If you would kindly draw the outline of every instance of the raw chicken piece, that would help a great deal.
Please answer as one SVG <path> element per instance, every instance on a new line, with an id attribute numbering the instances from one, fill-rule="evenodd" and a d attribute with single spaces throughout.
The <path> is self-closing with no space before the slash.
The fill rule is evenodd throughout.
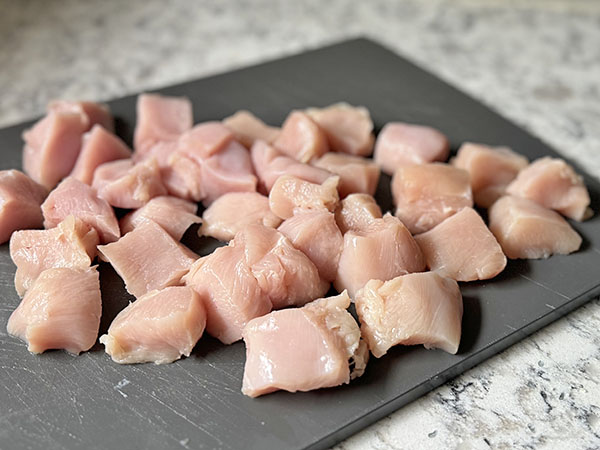
<path id="1" fill-rule="evenodd" d="M 44 217 L 44 226 L 49 229 L 56 226 L 68 216 L 73 215 L 94 228 L 98 233 L 101 243 L 115 242 L 120 236 L 119 225 L 113 209 L 106 201 L 98 197 L 95 190 L 86 184 L 69 176 L 59 184 L 50 194 L 42 205 L 42 209 Z"/>
<path id="2" fill-rule="evenodd" d="M 89 121 L 87 116 L 82 113 L 54 111 L 50 113 L 23 133 L 25 144 L 23 151 L 23 169 L 32 179 L 48 189 L 52 189 L 59 181 L 70 173 L 76 162 L 81 146 L 82 135 L 87 130 Z"/>
<path id="3" fill-rule="evenodd" d="M 545 157 L 537 160 L 521 171 L 517 177 L 508 187 L 505 191 L 509 194 L 530 199 L 547 208 L 555 210 L 565 216 L 578 221 L 584 220 L 593 214 L 589 208 L 590 200 L 589 194 L 583 182 L 583 178 L 575 173 L 574 169 L 563 160 L 556 158 Z"/>
<path id="4" fill-rule="evenodd" d="M 415 345 L 422 344 L 427 348 L 438 348 L 455 355 L 460 343 L 463 308 L 462 296 L 457 282 L 449 278 L 442 277 L 437 272 L 425 272 L 399 276 L 389 281 L 371 280 L 356 294 L 355 307 L 361 323 L 361 332 L 374 356 L 380 358 L 394 345 Z"/>
<path id="5" fill-rule="evenodd" d="M 229 241 L 240 231 L 250 224 L 260 224 L 268 227 L 277 228 L 282 220 L 270 211 L 268 197 L 256 192 L 231 192 L 220 197 L 207 208 L 203 214 L 203 223 L 199 230 L 199 235 L 211 236 L 222 241 Z"/>
<path id="6" fill-rule="evenodd" d="M 83 136 L 83 143 L 78 157 L 74 167 L 69 175 L 89 185 L 92 183 L 95 169 L 102 164 L 108 162 L 121 159 L 126 159 L 131 157 L 131 151 L 122 140 L 99 125 L 95 125 L 91 130 Z"/>
<path id="7" fill-rule="evenodd" d="M 327 153 L 313 163 L 315 166 L 326 170 L 340 176 L 340 182 L 338 188 L 339 193 L 342 198 L 353 193 L 365 193 L 374 196 L 380 176 L 380 168 L 370 159 L 338 153 Z"/>
<path id="8" fill-rule="evenodd" d="M 146 159 L 154 158 L 161 169 L 165 168 L 169 166 L 169 161 L 172 155 L 178 151 L 178 141 L 159 141 L 147 149 L 143 154 L 141 153 L 135 152 L 131 157 L 134 163 L 138 163 Z"/>
<path id="9" fill-rule="evenodd" d="M 489 147 L 485 145 L 467 142 L 461 145 L 455 158 L 451 162 L 454 166 L 469 171 L 471 186 L 475 203 L 480 207 L 488 208 L 505 193 L 506 188 L 522 169 L 528 165 L 527 158 L 516 153 L 507 147 Z"/>
<path id="10" fill-rule="evenodd" d="M 248 148 L 251 148 L 255 141 L 260 140 L 270 143 L 277 139 L 280 133 L 280 128 L 266 125 L 263 121 L 250 112 L 245 110 L 241 110 L 223 120 L 223 124 L 233 132 L 235 139 Z"/>
<path id="11" fill-rule="evenodd" d="M 338 293 L 347 288 L 349 295 L 353 298 L 358 290 L 364 286 L 370 279 L 388 280 L 403 274 L 425 270 L 425 260 L 419 247 L 408 230 L 400 220 L 388 213 L 380 219 L 375 219 L 364 229 L 348 231 L 344 236 L 344 245 L 339 262 L 337 275 L 334 285 Z"/>
<path id="12" fill-rule="evenodd" d="M 182 355 L 189 356 L 193 348 L 204 332 L 206 320 L 206 313 L 200 297 L 194 290 L 188 287 L 168 287 L 159 291 L 151 291 L 130 304 L 116 316 L 106 334 L 100 337 L 100 343 L 105 344 L 105 349 L 115 362 L 122 364 L 153 362 L 157 364 L 165 364 L 180 359 Z"/>
<path id="13" fill-rule="evenodd" d="M 316 122 L 319 127 L 323 130 L 327 138 L 329 146 L 333 151 L 354 155 L 367 156 L 372 154 L 374 141 L 373 124 L 368 110 L 364 107 L 355 107 L 343 102 L 323 108 L 311 108 L 306 111 L 307 115 Z"/>
<path id="14" fill-rule="evenodd" d="M 270 145 L 263 141 L 259 140 L 254 143 L 251 149 L 251 158 L 262 188 L 268 193 L 278 178 L 283 175 L 292 175 L 309 182 L 321 184 L 333 174 L 326 170 L 318 168 L 308 164 L 299 162 L 293 158 L 284 155 Z"/>
<path id="15" fill-rule="evenodd" d="M 415 239 L 420 246 L 428 266 L 432 271 L 436 271 L 441 275 L 460 281 L 468 281 L 489 279 L 494 277 L 504 270 L 506 263 L 506 257 L 496 239 L 478 214 L 472 208 L 466 207 L 454 215 L 448 218 L 428 232 L 415 236 Z"/>
<path id="16" fill-rule="evenodd" d="M 382 214 L 381 210 L 372 195 L 356 193 L 358 194 L 351 194 L 340 202 L 340 206 L 336 209 L 335 214 L 336 222 L 343 235 L 348 231 L 357 231 L 365 230 L 373 221 L 373 219 L 381 218 Z"/>
<path id="17" fill-rule="evenodd" d="M 198 202 L 202 200 L 205 196 L 204 189 L 202 183 L 202 170 L 200 165 L 196 160 L 191 157 L 179 152 L 175 152 L 169 157 L 167 166 L 161 169 L 162 180 L 170 195 L 178 197 L 182 199 Z"/>
<path id="18" fill-rule="evenodd" d="M 284 175 L 277 179 L 270 192 L 269 197 L 269 204 L 272 212 L 280 218 L 285 219 L 292 217 L 296 208 L 302 209 L 335 211 L 339 203 L 339 195 L 337 189 L 339 178 L 338 176 L 332 176 L 319 185 L 302 180 L 294 176 Z"/>
<path id="19" fill-rule="evenodd" d="M 47 110 L 48 113 L 55 112 L 68 112 L 80 114 L 84 114 L 88 118 L 88 123 L 86 131 L 92 129 L 95 125 L 99 125 L 110 132 L 114 132 L 114 120 L 110 112 L 108 105 L 89 101 L 74 101 L 57 100 L 49 103 Z"/>
<path id="20" fill-rule="evenodd" d="M 233 142 L 233 133 L 219 121 L 210 121 L 196 125 L 190 130 L 182 134 L 179 138 L 177 144 L 178 151 L 182 152 L 193 158 L 201 162 L 222 151 Z"/>
<path id="21" fill-rule="evenodd" d="M 192 108 L 190 100 L 184 97 L 171 97 L 154 94 L 142 94 L 138 96 L 136 109 L 137 117 L 136 125 L 134 135 L 134 146 L 136 154 L 144 154 L 156 143 L 162 141 L 175 141 L 184 132 L 192 128 L 193 123 Z"/>
<path id="22" fill-rule="evenodd" d="M 128 292 L 136 297 L 140 297 L 150 291 L 181 284 L 181 280 L 197 257 L 193 252 L 177 242 L 161 227 L 154 222 L 150 221 L 139 226 L 121 238 L 116 242 L 98 247 L 99 252 L 109 262 L 124 281 Z"/>
<path id="23" fill-rule="evenodd" d="M 95 170 L 92 186 L 96 189 L 99 197 L 105 199 L 111 206 L 128 209 L 136 209 L 141 207 L 154 197 L 168 194 L 162 181 L 160 169 L 155 159 L 150 158 L 136 164 L 130 159 L 118 160 L 102 164 Z"/>
<path id="24" fill-rule="evenodd" d="M 379 134 L 375 146 L 374 159 L 384 173 L 391 175 L 401 166 L 430 163 L 436 161 L 445 162 L 449 155 L 449 142 L 445 135 L 433 128 L 425 126 L 397 122 L 393 122 L 385 125 Z"/>
<path id="25" fill-rule="evenodd" d="M 325 280 L 331 282 L 335 279 L 339 260 L 343 245 L 343 237 L 336 223 L 334 214 L 325 210 L 297 210 L 292 217 L 287 219 L 279 226 L 278 231 L 288 238 L 294 246 L 308 256 L 317 268 L 321 277 Z"/>
<path id="26" fill-rule="evenodd" d="M 28 350 L 33 353 L 41 353 L 49 349 L 63 349 L 75 355 L 88 350 L 96 343 L 102 310 L 99 277 L 96 267 L 86 269 L 52 268 L 42 272 L 9 319 L 7 327 L 8 333 L 28 343 Z"/>
<path id="27" fill-rule="evenodd" d="M 578 250 L 581 244 L 582 240 L 578 233 L 572 228 L 564 218 L 554 211 L 545 208 L 531 200 L 512 196 L 504 196 L 494 203 L 488 212 L 490 229 L 500 244 L 505 254 L 511 259 L 532 259 L 547 258 L 553 254 L 568 254 Z"/>
<path id="28" fill-rule="evenodd" d="M 282 389 L 290 392 L 305 391 L 344 384 L 363 374 L 368 360 L 368 351 L 364 341 L 360 337 L 360 330 L 355 320 L 346 310 L 350 303 L 349 295 L 345 292 L 337 296 L 316 300 L 303 307 L 272 312 L 265 316 L 254 319 L 243 329 L 243 336 L 246 347 L 246 361 L 244 371 L 242 392 L 252 398 Z M 351 372 L 350 365 L 355 366 Z"/>
<path id="29" fill-rule="evenodd" d="M 37 228 L 42 226 L 43 218 L 40 205 L 44 200 L 47 194 L 47 190 L 23 173 L 17 170 L 4 170 L 0 172 L 0 244 L 8 241 L 14 231 L 22 229 Z"/>
<path id="30" fill-rule="evenodd" d="M 152 221 L 159 225 L 176 240 L 179 241 L 190 226 L 195 223 L 201 223 L 201 219 L 195 214 L 197 210 L 197 205 L 188 201 L 174 197 L 164 196 L 160 196 L 152 199 L 146 204 L 139 209 L 128 214 L 121 219 L 120 224 L 121 232 L 125 234 L 131 231 L 135 228 L 147 222 Z"/>
<path id="31" fill-rule="evenodd" d="M 22 297 L 44 270 L 51 268 L 62 268 L 85 269 L 90 266 L 96 255 L 96 247 L 99 242 L 98 234 L 94 228 L 73 216 L 69 216 L 55 228 L 48 230 L 28 230 L 18 231 L 13 234 L 10 241 L 10 255 L 17 268 L 14 281 L 18 295 Z"/>
<path id="32" fill-rule="evenodd" d="M 469 173 L 465 170 L 439 163 L 400 167 L 393 176 L 391 188 L 395 204 L 397 208 L 395 214 L 407 227 L 414 234 L 425 232 L 463 208 L 473 206 L 473 200 L 470 185 Z"/>
<path id="33" fill-rule="evenodd" d="M 318 158 L 329 150 L 326 136 L 316 123 L 307 115 L 300 111 L 292 111 L 288 116 L 282 126 L 281 132 L 279 136 L 273 143 L 275 147 L 287 155 L 301 162 L 305 163 L 314 158 Z"/>

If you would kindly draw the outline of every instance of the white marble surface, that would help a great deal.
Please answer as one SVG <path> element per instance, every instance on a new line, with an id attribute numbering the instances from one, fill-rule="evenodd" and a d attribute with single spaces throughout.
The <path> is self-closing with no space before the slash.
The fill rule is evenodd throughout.
<path id="1" fill-rule="evenodd" d="M 600 178 L 600 2 L 593 0 L 540 0 L 518 1 L 498 0 L 374 1 L 353 3 L 341 0 L 297 2 L 242 1 L 176 2 L 106 0 L 101 2 L 0 0 L 0 126 L 41 114 L 48 99 L 60 97 L 104 99 L 214 73 L 359 34 L 372 36 L 502 113 L 586 167 Z M 600 301 L 594 301 L 337 446 L 339 450 L 428 448 L 600 448 Z"/>

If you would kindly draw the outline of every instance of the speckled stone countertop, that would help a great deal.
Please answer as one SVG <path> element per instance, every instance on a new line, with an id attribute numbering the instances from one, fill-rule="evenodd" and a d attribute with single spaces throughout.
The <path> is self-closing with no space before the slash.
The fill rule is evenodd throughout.
<path id="1" fill-rule="evenodd" d="M 394 49 L 503 114 L 587 168 L 591 174 L 600 177 L 600 2 L 593 0 L 497 0 L 373 1 L 352 3 L 341 0 L 295 2 L 243 1 L 166 2 L 158 0 L 106 0 L 101 2 L 0 0 L 0 125 L 7 125 L 41 114 L 47 101 L 56 97 L 104 99 L 223 71 L 356 35 L 368 35 Z M 463 449 L 496 448 L 600 448 L 600 301 L 596 300 L 340 444 L 337 449 L 459 448 Z"/>

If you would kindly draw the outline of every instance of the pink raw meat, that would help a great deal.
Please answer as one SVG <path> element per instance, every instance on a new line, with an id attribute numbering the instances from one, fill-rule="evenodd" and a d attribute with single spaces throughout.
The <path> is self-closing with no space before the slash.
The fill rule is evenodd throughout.
<path id="1" fill-rule="evenodd" d="M 376 219 L 382 217 L 382 212 L 376 201 L 371 195 L 365 194 L 351 194 L 341 201 L 339 206 L 335 212 L 335 216 L 337 224 L 343 235 L 348 231 L 359 231 L 364 230 Z"/>
<path id="2" fill-rule="evenodd" d="M 283 219 L 286 219 L 293 216 L 295 209 L 320 210 L 335 211 L 339 203 L 339 195 L 337 189 L 339 178 L 338 176 L 333 176 L 329 178 L 321 184 L 311 183 L 290 175 L 283 175 L 278 178 L 269 194 L 269 202 L 271 210 L 274 214 Z"/>
<path id="3" fill-rule="evenodd" d="M 57 100 L 49 103 L 47 110 L 48 113 L 55 112 L 68 112 L 80 114 L 83 114 L 87 117 L 88 121 L 86 132 L 96 125 L 99 125 L 111 133 L 114 132 L 114 120 L 110 112 L 108 105 L 89 101 L 73 101 Z"/>
<path id="4" fill-rule="evenodd" d="M 222 151 L 233 142 L 233 133 L 219 121 L 210 121 L 196 125 L 190 130 L 185 132 L 178 138 L 177 145 L 178 150 L 201 162 Z"/>
<path id="5" fill-rule="evenodd" d="M 162 181 L 170 195 L 191 201 L 198 202 L 206 197 L 202 183 L 202 172 L 201 165 L 193 158 L 183 153 L 175 152 L 169 156 L 167 165 L 161 169 Z"/>
<path id="6" fill-rule="evenodd" d="M 341 198 L 353 193 L 365 193 L 374 196 L 380 176 L 380 168 L 370 159 L 339 153 L 327 153 L 320 158 L 311 163 L 318 167 L 340 176 L 340 181 L 338 189 Z"/>
<path id="7" fill-rule="evenodd" d="M 260 140 L 271 143 L 280 135 L 280 128 L 267 125 L 260 119 L 250 112 L 245 110 L 241 110 L 223 120 L 223 124 L 234 134 L 235 139 L 248 148 L 251 148 L 255 141 Z"/>
<path id="8" fill-rule="evenodd" d="M 329 150 L 326 135 L 312 119 L 306 114 L 300 111 L 292 111 L 288 116 L 282 126 L 281 132 L 279 136 L 273 143 L 275 147 L 285 154 L 301 162 L 305 163 L 314 158 L 318 158 Z"/>

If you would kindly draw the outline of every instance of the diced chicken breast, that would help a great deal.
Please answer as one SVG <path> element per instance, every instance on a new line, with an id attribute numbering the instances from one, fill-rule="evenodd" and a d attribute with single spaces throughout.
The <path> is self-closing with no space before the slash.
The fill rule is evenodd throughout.
<path id="1" fill-rule="evenodd" d="M 114 120 L 110 112 L 108 105 L 89 101 L 73 101 L 57 100 L 49 103 L 47 110 L 48 113 L 55 112 L 69 112 L 79 114 L 84 114 L 88 120 L 87 130 L 85 131 L 92 129 L 95 125 L 99 125 L 110 132 L 114 132 Z"/>
<path id="2" fill-rule="evenodd" d="M 528 159 L 506 147 L 491 147 L 481 144 L 467 142 L 461 145 L 455 158 L 451 162 L 454 166 L 469 171 L 471 186 L 475 203 L 480 207 L 488 208 L 505 193 L 506 188 L 522 169 L 528 165 Z"/>
<path id="3" fill-rule="evenodd" d="M 232 143 L 234 135 L 229 129 L 220 122 L 216 121 L 202 122 L 181 135 L 178 140 L 178 151 L 182 152 L 200 161 L 205 160 L 217 153 L 219 153 Z"/>
<path id="4" fill-rule="evenodd" d="M 344 236 L 344 246 L 339 260 L 337 276 L 333 286 L 340 292 L 346 288 L 353 299 L 357 291 L 365 285 L 371 278 L 386 281 L 403 274 L 421 271 L 425 270 L 425 260 L 419 247 L 408 230 L 400 220 L 388 213 L 380 219 L 375 219 L 364 229 L 347 231 Z"/>
<path id="5" fill-rule="evenodd" d="M 42 272 L 9 319 L 7 327 L 8 333 L 28 343 L 28 350 L 33 353 L 41 353 L 49 349 L 63 349 L 75 355 L 88 350 L 95 344 L 98 334 L 102 309 L 99 279 L 99 275 L 95 267 L 86 269 L 52 268 Z"/>
<path id="6" fill-rule="evenodd" d="M 488 210 L 489 227 L 501 246 L 506 256 L 512 259 L 534 259 L 547 258 L 553 254 L 567 254 L 577 251 L 582 243 L 582 239 L 563 217 L 531 200 L 513 196 L 503 196 Z"/>
<path id="7" fill-rule="evenodd" d="M 139 209 L 128 214 L 121 219 L 120 224 L 121 232 L 124 234 L 145 223 L 152 221 L 159 225 L 176 240 L 179 241 L 190 226 L 196 223 L 201 223 L 202 220 L 195 214 L 197 210 L 197 205 L 188 201 L 174 197 L 166 196 L 160 196 L 152 199 L 146 204 Z"/>
<path id="8" fill-rule="evenodd" d="M 321 184 L 311 183 L 300 179 L 294 176 L 285 175 L 278 178 L 271 190 L 269 194 L 269 202 L 271 210 L 275 215 L 283 219 L 286 219 L 293 216 L 295 209 L 322 210 L 326 210 L 332 212 L 336 209 L 339 203 L 339 195 L 337 189 L 339 182 L 339 176 L 333 176 L 329 178 Z"/>
<path id="9" fill-rule="evenodd" d="M 245 110 L 241 110 L 223 120 L 223 124 L 234 134 L 234 138 L 250 150 L 255 141 L 260 140 L 270 143 L 277 139 L 281 131 L 279 127 L 274 127 L 267 125 L 260 119 L 250 112 Z"/>
<path id="10" fill-rule="evenodd" d="M 363 374 L 368 360 L 368 351 L 364 342 L 360 338 L 360 330 L 355 320 L 346 310 L 351 302 L 346 292 L 337 296 L 316 300 L 301 308 L 289 309 L 274 312 L 250 321 L 242 333 L 246 347 L 246 361 L 244 371 L 242 391 L 247 396 L 256 397 L 278 390 L 285 390 L 291 392 L 304 391 L 346 384 L 352 379 Z M 351 363 L 355 369 L 350 368 Z"/>
<path id="11" fill-rule="evenodd" d="M 445 162 L 449 155 L 449 142 L 445 135 L 433 128 L 425 126 L 397 122 L 393 122 L 385 125 L 379 134 L 375 146 L 374 159 L 384 173 L 391 175 L 400 167 L 410 165 L 424 164 L 438 161 Z"/>
<path id="12" fill-rule="evenodd" d="M 425 232 L 463 208 L 473 206 L 473 201 L 468 171 L 440 163 L 418 165 L 401 167 L 393 175 L 391 188 L 396 208 L 395 214 L 407 227 L 414 234 Z"/>
<path id="13" fill-rule="evenodd" d="M 54 228 L 49 230 L 24 230 L 15 232 L 12 236 L 10 242 L 10 255 L 17 268 L 14 282 L 18 294 L 22 297 L 44 270 L 51 268 L 64 268 L 84 269 L 90 266 L 96 255 L 96 247 L 99 243 L 98 232 L 86 223 L 72 216 L 68 217 Z"/>
<path id="14" fill-rule="evenodd" d="M 305 163 L 326 153 L 329 149 L 326 135 L 314 121 L 306 114 L 300 111 L 292 111 L 288 116 L 282 126 L 281 132 L 279 136 L 273 143 L 274 146 L 285 154 L 301 162 Z"/>
<path id="15" fill-rule="evenodd" d="M 52 228 L 56 226 L 71 214 L 96 229 L 101 243 L 108 243 L 116 241 L 120 236 L 119 225 L 113 209 L 104 199 L 99 198 L 95 190 L 86 184 L 69 176 L 59 184 L 50 194 L 42 205 L 45 228 Z"/>
<path id="16" fill-rule="evenodd" d="M 371 195 L 358 193 L 349 195 L 341 201 L 339 206 L 335 212 L 336 222 L 343 235 L 348 231 L 359 231 L 364 230 L 376 219 L 382 217 L 382 211 L 374 198 Z"/>
<path id="17" fill-rule="evenodd" d="M 576 174 L 572 166 L 568 165 L 564 160 L 557 158 L 544 157 L 533 162 L 519 173 L 517 177 L 507 188 L 506 192 L 509 194 L 530 199 L 547 208 L 555 210 L 567 217 L 579 221 L 586 219 L 593 214 L 589 208 L 590 198 L 582 177 Z"/>
<path id="18" fill-rule="evenodd" d="M 91 130 L 83 136 L 83 143 L 78 157 L 74 167 L 69 175 L 89 185 L 92 183 L 95 169 L 102 164 L 108 162 L 121 159 L 126 159 L 131 157 L 131 151 L 122 140 L 99 125 L 95 125 Z"/>
<path id="19" fill-rule="evenodd" d="M 150 221 L 137 227 L 116 242 L 98 247 L 99 251 L 121 277 L 124 281 L 127 291 L 136 297 L 140 297 L 149 291 L 182 284 L 182 278 L 189 270 L 196 257 L 191 251 L 176 241 L 161 227 L 154 222 Z"/>
<path id="20" fill-rule="evenodd" d="M 380 176 L 380 168 L 370 159 L 339 153 L 333 153 L 329 152 L 313 162 L 312 164 L 318 167 L 340 176 L 340 182 L 338 188 L 339 193 L 342 198 L 353 193 L 365 193 L 374 196 Z"/>
<path id="21" fill-rule="evenodd" d="M 180 359 L 183 355 L 188 356 L 203 333 L 206 321 L 206 313 L 199 295 L 190 287 L 168 287 L 162 290 L 149 292 L 130 304 L 115 317 L 106 334 L 100 337 L 100 342 L 105 345 L 105 350 L 116 363 L 125 364 L 152 362 L 156 364 L 165 364 Z"/>
<path id="22" fill-rule="evenodd" d="M 336 223 L 334 214 L 325 210 L 297 210 L 292 217 L 288 218 L 279 226 L 278 231 L 288 238 L 294 246 L 308 256 L 317 268 L 321 277 L 325 280 L 331 282 L 335 279 L 339 260 L 343 245 L 343 237 Z"/>
<path id="23" fill-rule="evenodd" d="M 281 222 L 281 219 L 273 214 L 270 209 L 268 197 L 256 192 L 231 192 L 223 195 L 213 202 L 203 213 L 203 223 L 199 230 L 199 235 L 210 236 L 222 241 L 229 241 L 240 231 L 250 224 L 260 224 L 268 227 L 277 228 Z"/>
<path id="24" fill-rule="evenodd" d="M 494 277 L 504 270 L 506 263 L 506 257 L 496 239 L 477 212 L 471 208 L 466 207 L 427 232 L 414 237 L 420 247 L 430 270 L 436 271 L 441 275 L 460 281 L 468 281 L 489 279 Z"/>
<path id="25" fill-rule="evenodd" d="M 43 220 L 42 211 L 40 207 L 47 194 L 47 190 L 23 173 L 17 170 L 4 170 L 0 172 L 0 244 L 7 242 L 10 238 L 12 233 L 17 230 L 42 227 Z"/>
<path id="26" fill-rule="evenodd" d="M 183 199 L 198 202 L 205 198 L 205 194 L 202 182 L 202 170 L 200 165 L 196 160 L 189 156 L 179 152 L 175 152 L 169 157 L 167 166 L 161 169 L 162 180 L 170 195 Z"/>
<path id="27" fill-rule="evenodd" d="M 399 276 L 389 281 L 371 280 L 357 294 L 355 300 L 356 310 L 361 323 L 361 332 L 374 356 L 380 358 L 394 345 L 417 345 L 422 344 L 427 348 L 439 348 L 451 354 L 456 354 L 460 343 L 463 308 L 462 296 L 457 282 L 452 279 L 441 276 L 435 272 L 425 272 Z"/>
<path id="28" fill-rule="evenodd" d="M 364 107 L 355 107 L 343 102 L 323 108 L 311 108 L 306 111 L 307 115 L 316 122 L 326 135 L 330 149 L 333 151 L 340 152 L 352 155 L 369 156 L 373 151 L 374 138 L 373 131 L 373 124 L 368 110 Z"/>
<path id="29" fill-rule="evenodd" d="M 154 158 L 161 169 L 163 169 L 169 166 L 169 161 L 172 155 L 178 151 L 178 141 L 159 141 L 151 146 L 143 153 L 134 152 L 131 156 L 134 163 L 138 163 L 146 159 Z"/>

